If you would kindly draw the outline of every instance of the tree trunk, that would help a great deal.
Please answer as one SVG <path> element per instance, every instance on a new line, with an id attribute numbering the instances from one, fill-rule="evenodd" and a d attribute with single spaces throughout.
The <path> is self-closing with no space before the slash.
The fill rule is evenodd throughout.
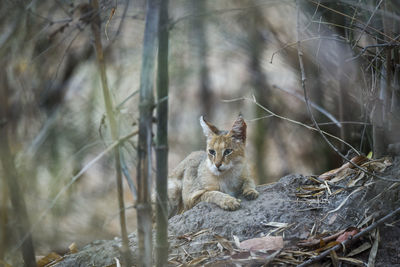
<path id="1" fill-rule="evenodd" d="M 261 30 L 265 24 L 262 12 L 256 9 L 252 12 L 253 16 L 245 21 L 242 26 L 243 30 L 247 32 L 248 42 L 247 46 L 249 57 L 249 61 L 248 66 L 250 74 L 250 83 L 254 91 L 257 100 L 263 107 L 270 107 L 270 103 L 269 99 L 271 96 L 271 92 L 266 80 L 262 65 L 262 61 L 264 48 L 264 39 Z M 255 165 L 259 184 L 264 184 L 268 182 L 267 167 L 267 161 L 266 160 L 268 148 L 267 135 L 270 129 L 271 123 L 267 117 L 266 119 L 260 119 L 256 121 L 256 129 L 254 132 L 254 145 L 256 154 L 255 156 L 256 160 Z M 260 118 L 265 115 L 265 112 L 257 106 L 255 106 L 255 113 L 256 118 Z M 255 4 L 255 1 L 249 1 L 249 4 Z"/>
<path id="2" fill-rule="evenodd" d="M 156 266 L 166 266 L 168 257 L 168 196 L 167 192 L 168 174 L 168 93 L 169 87 L 168 64 L 168 52 L 169 48 L 168 44 L 169 40 L 168 17 L 168 0 L 161 1 L 159 28 L 159 40 L 157 84 L 157 133 L 156 156 L 156 166 L 157 170 L 156 179 L 157 201 L 156 212 L 157 229 L 156 240 Z"/>
<path id="3" fill-rule="evenodd" d="M 195 58 L 194 62 L 197 62 L 196 69 L 196 78 L 198 81 L 198 90 L 200 96 L 201 110 L 202 115 L 212 118 L 212 111 L 213 101 L 212 92 L 210 87 L 210 83 L 209 72 L 207 64 L 207 50 L 208 50 L 206 33 L 205 26 L 204 16 L 200 16 L 206 12 L 206 1 L 192 0 L 191 3 L 191 7 L 194 18 L 191 21 L 191 31 L 190 31 L 193 44 L 194 58 Z"/>
<path id="4" fill-rule="evenodd" d="M 20 179 L 14 160 L 14 156 L 11 150 L 9 141 L 10 139 L 10 128 L 12 124 L 12 118 L 9 118 L 8 113 L 9 99 L 8 92 L 9 94 L 9 89 L 7 85 L 7 79 L 5 73 L 0 73 L 3 83 L 0 89 L 0 158 L 2 174 L 1 176 L 5 180 L 3 184 L 7 184 L 13 210 L 16 218 L 16 223 L 12 226 L 16 228 L 19 239 L 17 243 L 21 246 L 22 254 L 25 266 L 36 266 L 36 262 L 32 237 L 30 230 L 30 224 L 27 212 L 25 201 L 18 182 Z"/>
<path id="5" fill-rule="evenodd" d="M 138 152 L 137 179 L 138 189 L 138 199 L 136 207 L 137 211 L 137 224 L 139 251 L 139 266 L 152 266 L 152 213 L 150 200 L 151 192 L 151 183 L 152 167 L 151 160 L 152 138 L 152 120 L 154 103 L 153 88 L 153 79 L 155 71 L 155 59 L 157 50 L 158 32 L 160 0 L 148 0 L 147 4 L 146 21 L 142 57 L 142 65 L 140 87 L 140 110 L 139 129 Z"/>

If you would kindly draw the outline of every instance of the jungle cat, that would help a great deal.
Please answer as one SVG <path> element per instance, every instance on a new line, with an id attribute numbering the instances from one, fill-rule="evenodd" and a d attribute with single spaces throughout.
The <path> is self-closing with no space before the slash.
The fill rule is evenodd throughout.
<path id="1" fill-rule="evenodd" d="M 201 201 L 211 202 L 226 210 L 237 210 L 240 206 L 240 200 L 236 198 L 241 195 L 250 200 L 257 198 L 259 194 L 255 188 L 255 184 L 250 175 L 246 161 L 245 153 L 246 131 L 246 124 L 242 116 L 239 116 L 234 123 L 230 131 L 222 131 L 208 121 L 202 116 L 199 120 L 204 133 L 207 138 L 207 146 L 206 151 L 201 151 L 193 152 L 182 161 L 172 172 L 169 176 L 168 188 L 169 202 L 169 217 L 182 212 L 191 208 Z"/>

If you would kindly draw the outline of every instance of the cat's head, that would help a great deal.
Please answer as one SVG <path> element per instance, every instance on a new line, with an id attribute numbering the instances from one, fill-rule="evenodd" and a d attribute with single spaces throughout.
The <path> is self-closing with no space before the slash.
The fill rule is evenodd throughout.
<path id="1" fill-rule="evenodd" d="M 245 153 L 246 129 L 246 124 L 242 116 L 238 117 L 229 131 L 222 131 L 212 124 L 204 119 L 203 115 L 200 119 L 200 123 L 207 138 L 208 167 L 214 175 L 219 175 L 232 168 L 235 164 L 239 164 L 243 160 Z"/>

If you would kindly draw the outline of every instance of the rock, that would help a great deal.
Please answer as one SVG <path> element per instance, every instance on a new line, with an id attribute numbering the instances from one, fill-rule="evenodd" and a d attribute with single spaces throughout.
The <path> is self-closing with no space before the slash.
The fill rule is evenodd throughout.
<path id="1" fill-rule="evenodd" d="M 387 187 L 389 183 L 377 180 L 374 184 L 364 187 L 356 187 L 352 190 L 344 190 L 334 195 L 327 196 L 328 192 L 323 192 L 320 198 L 307 199 L 295 197 L 301 187 L 307 185 L 316 186 L 311 180 L 301 175 L 287 175 L 276 183 L 256 187 L 261 195 L 255 200 L 249 201 L 242 198 L 241 209 L 234 211 L 223 211 L 217 205 L 203 202 L 182 214 L 172 217 L 169 222 L 170 260 L 181 263 L 183 258 L 188 258 L 187 254 L 193 259 L 206 255 L 219 257 L 218 251 L 222 252 L 224 246 L 215 240 L 229 240 L 234 247 L 233 236 L 237 237 L 240 241 L 263 236 L 276 228 L 267 224 L 271 222 L 285 223 L 289 226 L 280 233 L 284 238 L 286 247 L 295 247 L 298 241 L 308 238 L 311 232 L 336 231 L 352 226 L 356 226 L 364 218 L 368 208 L 373 207 L 382 214 L 389 213 L 391 205 L 385 205 L 378 202 L 373 204 L 367 201 L 378 195 L 382 189 Z M 77 253 L 69 256 L 54 266 L 107 266 L 115 263 L 114 257 L 122 260 L 119 250 L 121 243 L 120 239 L 109 241 L 101 241 L 100 244 L 94 243 L 90 244 Z M 129 238 L 132 251 L 137 251 L 136 234 L 131 234 Z M 389 194 L 395 195 L 399 194 L 393 190 L 385 193 L 385 200 Z M 332 191 L 342 188 L 342 185 L 331 186 Z M 399 244 L 392 249 L 400 253 Z M 372 214 L 373 210 L 369 209 L 367 214 Z"/>

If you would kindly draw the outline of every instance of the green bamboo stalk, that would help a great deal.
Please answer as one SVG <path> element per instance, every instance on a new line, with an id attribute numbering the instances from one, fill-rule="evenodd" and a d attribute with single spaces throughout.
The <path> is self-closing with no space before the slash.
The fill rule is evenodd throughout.
<path id="1" fill-rule="evenodd" d="M 114 142 L 119 139 L 117 125 L 113 110 L 114 110 L 110 92 L 108 85 L 102 44 L 101 39 L 101 22 L 99 12 L 99 7 L 98 0 L 91 0 L 93 15 L 91 26 L 95 41 L 95 47 L 99 70 L 100 72 L 103 95 L 105 104 L 107 117 L 109 121 L 112 139 Z M 119 145 L 114 148 L 117 189 L 118 198 L 120 223 L 122 239 L 122 253 L 127 266 L 131 266 L 132 262 L 129 249 L 129 241 L 127 231 L 124 200 L 123 197 L 123 187 L 121 165 L 119 149 Z"/>
<path id="2" fill-rule="evenodd" d="M 139 252 L 139 266 L 152 266 L 152 221 L 151 196 L 151 186 L 152 166 L 151 162 L 152 136 L 152 123 L 154 103 L 153 88 L 155 68 L 155 59 L 157 51 L 159 14 L 161 0 L 147 0 L 146 20 L 142 56 L 142 63 L 140 87 L 140 102 L 139 109 L 140 113 L 139 124 L 138 155 L 137 173 L 138 195 L 138 199 L 136 207 L 137 211 L 137 225 Z"/>

